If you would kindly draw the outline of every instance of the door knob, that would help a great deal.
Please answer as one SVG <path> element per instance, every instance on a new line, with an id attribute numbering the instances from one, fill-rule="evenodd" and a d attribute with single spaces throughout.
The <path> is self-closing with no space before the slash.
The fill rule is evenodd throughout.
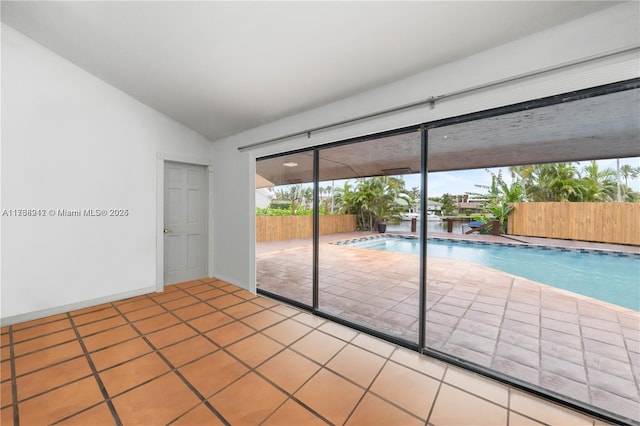
<path id="1" fill-rule="evenodd" d="M 166 228 L 164 228 L 163 231 L 163 233 L 170 233 L 171 231 L 170 229 Z"/>

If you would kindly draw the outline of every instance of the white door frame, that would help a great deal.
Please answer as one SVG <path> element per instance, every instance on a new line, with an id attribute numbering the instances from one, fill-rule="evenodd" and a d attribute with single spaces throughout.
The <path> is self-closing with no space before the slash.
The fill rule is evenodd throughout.
<path id="1" fill-rule="evenodd" d="M 165 162 L 169 161 L 206 167 L 205 189 L 205 193 L 207 197 L 207 219 L 205 222 L 205 230 L 207 237 L 207 275 L 211 276 L 212 272 L 213 258 L 211 231 L 213 228 L 213 220 L 211 215 L 212 207 L 212 198 L 211 190 L 213 187 L 213 161 L 209 158 L 202 158 L 186 157 L 178 155 L 157 152 L 156 173 L 156 271 L 156 291 L 161 293 L 164 289 L 164 236 L 163 232 L 164 226 L 164 220 Z"/>

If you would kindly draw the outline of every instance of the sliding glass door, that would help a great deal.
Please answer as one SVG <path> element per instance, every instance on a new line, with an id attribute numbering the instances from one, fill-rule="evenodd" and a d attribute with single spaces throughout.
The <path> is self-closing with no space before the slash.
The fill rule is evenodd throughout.
<path id="1" fill-rule="evenodd" d="M 615 247 L 597 251 L 584 263 L 580 256 L 598 241 L 638 246 L 637 203 L 640 193 L 627 184 L 620 171 L 609 170 L 605 160 L 623 159 L 629 173 L 640 165 L 640 81 L 622 83 L 472 114 L 256 160 L 256 251 L 258 291 L 307 308 L 313 312 L 492 377 L 520 385 L 586 410 L 595 410 L 616 419 L 640 421 L 638 410 L 640 302 L 638 295 L 638 255 Z"/>

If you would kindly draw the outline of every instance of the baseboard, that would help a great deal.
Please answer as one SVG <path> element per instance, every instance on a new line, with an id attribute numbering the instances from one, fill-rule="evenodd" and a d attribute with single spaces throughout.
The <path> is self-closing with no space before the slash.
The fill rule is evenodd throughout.
<path id="1" fill-rule="evenodd" d="M 221 274 L 214 274 L 210 277 L 216 279 L 217 279 L 236 286 L 246 290 L 250 292 L 249 286 L 242 284 L 239 283 L 235 280 L 228 278 Z"/>
<path id="2" fill-rule="evenodd" d="M 156 285 L 127 292 L 115 294 L 103 297 L 74 303 L 17 315 L 3 318 L 0 318 L 0 326 L 4 327 L 7 326 L 34 320 L 89 307 L 120 300 L 145 294 L 156 292 Z"/>

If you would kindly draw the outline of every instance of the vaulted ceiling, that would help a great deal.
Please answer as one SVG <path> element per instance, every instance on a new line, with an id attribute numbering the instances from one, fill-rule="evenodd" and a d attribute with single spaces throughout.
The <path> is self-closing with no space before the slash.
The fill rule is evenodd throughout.
<path id="1" fill-rule="evenodd" d="M 465 2 L 428 1 L 418 2 L 263 2 L 110 1 L 104 2 L 81 1 L 2 1 L 1 10 L 3 22 L 119 89 L 213 140 L 244 131 L 441 65 L 616 4 L 612 2 L 571 1 Z"/>

